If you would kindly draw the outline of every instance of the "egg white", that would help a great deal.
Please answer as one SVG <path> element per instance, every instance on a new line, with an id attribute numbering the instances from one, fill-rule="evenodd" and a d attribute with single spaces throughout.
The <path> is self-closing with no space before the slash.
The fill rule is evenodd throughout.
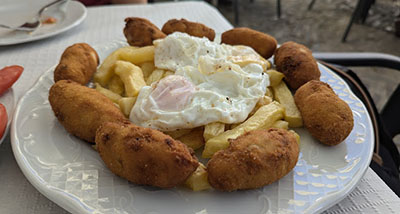
<path id="1" fill-rule="evenodd" d="M 264 96 L 270 79 L 265 72 L 265 61 L 258 59 L 258 54 L 251 48 L 242 46 L 238 47 L 212 42 L 205 38 L 193 37 L 183 33 L 176 32 L 161 40 L 155 41 L 155 66 L 160 69 L 166 69 L 175 72 L 179 77 L 171 77 L 142 88 L 131 111 L 130 120 L 135 124 L 164 131 L 170 131 L 185 128 L 193 128 L 215 122 L 220 122 L 229 124 L 243 122 L 248 116 L 260 98 Z M 162 102 L 169 98 L 176 99 L 176 106 L 170 106 L 171 102 L 166 105 Z M 156 98 L 152 92 L 161 89 L 156 87 L 162 87 L 162 94 L 158 93 Z"/>

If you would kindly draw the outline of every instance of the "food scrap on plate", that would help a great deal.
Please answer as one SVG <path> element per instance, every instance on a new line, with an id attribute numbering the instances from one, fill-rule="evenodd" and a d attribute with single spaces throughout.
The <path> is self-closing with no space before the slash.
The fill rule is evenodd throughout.
<path id="1" fill-rule="evenodd" d="M 226 191 L 259 188 L 281 179 L 295 167 L 299 156 L 300 136 L 290 128 L 305 126 L 314 137 L 324 144 L 335 145 L 343 141 L 353 128 L 353 116 L 347 104 L 338 97 L 326 83 L 319 82 L 320 72 L 310 50 L 302 45 L 292 42 L 287 42 L 277 49 L 277 40 L 270 35 L 247 28 L 235 28 L 222 34 L 222 43 L 214 42 L 215 31 L 201 23 L 174 19 L 167 21 L 161 30 L 147 19 L 135 17 L 128 17 L 123 31 L 130 46 L 121 47 L 102 60 L 101 65 L 96 69 L 99 60 L 94 49 L 85 44 L 76 44 L 66 49 L 55 72 L 55 83 L 50 90 L 49 99 L 56 117 L 68 132 L 86 141 L 96 143 L 97 150 L 108 168 L 117 175 L 137 184 L 168 188 L 183 185 L 195 191 L 211 189 Z M 203 158 L 209 159 L 208 163 L 200 163 L 194 155 L 194 150 L 200 151 Z M 93 78 L 95 89 L 84 86 Z M 330 124 L 319 124 L 325 117 L 329 117 Z M 275 56 L 275 68 L 268 59 Z M 320 103 L 319 99 L 325 99 L 329 104 Z M 323 110 L 328 105 L 332 111 Z M 328 129 L 331 136 L 326 137 Z M 347 124 L 343 127 L 336 124 Z"/>

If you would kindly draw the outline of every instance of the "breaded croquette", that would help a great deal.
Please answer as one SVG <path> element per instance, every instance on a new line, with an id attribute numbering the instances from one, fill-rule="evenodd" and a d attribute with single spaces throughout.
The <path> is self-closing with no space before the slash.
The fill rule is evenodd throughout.
<path id="1" fill-rule="evenodd" d="M 245 189 L 252 189 L 261 187 L 272 183 L 281 178 L 291 171 L 295 166 L 297 162 L 299 154 L 299 145 L 297 140 L 295 134 L 284 129 L 272 128 L 265 130 L 266 129 L 251 131 L 246 133 L 233 140 L 230 138 L 230 145 L 228 148 L 215 153 L 208 163 L 207 167 L 208 175 L 208 180 L 212 187 L 218 190 L 225 191 L 231 191 Z"/>
<path id="2" fill-rule="evenodd" d="M 96 70 L 99 63 L 99 58 L 97 52 L 89 45 L 85 43 L 78 43 L 69 47 L 64 51 L 62 55 L 59 63 L 56 68 L 54 72 L 54 81 L 56 82 L 60 80 L 71 80 L 76 82 L 82 85 L 86 85 L 91 79 Z"/>
<path id="3" fill-rule="evenodd" d="M 58 120 L 69 133 L 89 142 L 94 142 L 96 131 L 102 123 L 110 121 L 125 121 L 127 120 L 119 109 L 115 106 L 111 100 L 94 89 L 89 88 L 72 81 L 66 80 L 62 80 L 55 83 L 51 88 L 49 92 L 49 100 L 53 111 Z"/>
<path id="4" fill-rule="evenodd" d="M 117 123 L 109 122 L 105 123 L 97 130 L 96 137 L 96 143 L 99 154 L 109 169 L 114 173 L 136 184 L 149 185 L 164 188 L 171 188 L 183 183 L 195 171 L 199 164 L 193 153 L 193 150 L 189 149 L 186 145 L 156 130 L 140 127 L 129 122 Z"/>
<path id="5" fill-rule="evenodd" d="M 172 19 L 168 21 L 167 21 L 162 28 L 162 32 L 163 32 L 168 35 L 174 32 L 181 32 L 189 34 L 189 35 L 202 38 L 202 37 L 206 37 L 211 41 L 213 41 L 215 37 L 215 33 L 214 30 L 208 27 L 203 24 L 195 22 L 192 22 L 185 19 L 178 20 L 176 19 Z"/>
<path id="6" fill-rule="evenodd" d="M 126 24 L 125 27 L 123 31 L 128 43 L 132 46 L 137 46 L 141 47 L 145 46 L 152 45 L 154 40 L 159 39 L 166 37 L 166 35 L 156 26 L 148 20 L 143 18 L 135 17 L 129 17 L 125 19 Z"/>
<path id="7" fill-rule="evenodd" d="M 311 52 L 308 48 L 303 45 L 293 42 L 287 42 L 283 44 L 275 51 L 274 62 L 278 71 L 283 73 L 285 75 L 284 79 L 291 89 L 296 89 L 307 82 L 311 80 L 319 80 L 320 76 L 320 72 L 316 61 Z"/>
<path id="8" fill-rule="evenodd" d="M 311 135 L 322 143 L 328 145 L 336 145 L 340 143 L 349 135 L 353 128 L 353 115 L 351 110 L 347 103 L 340 99 L 335 93 L 329 85 L 323 82 L 315 80 L 311 80 L 299 88 L 296 92 L 294 98 L 303 118 L 304 125 Z"/>
<path id="9" fill-rule="evenodd" d="M 227 31 L 222 34 L 221 38 L 221 42 L 226 44 L 233 45 L 244 45 L 249 46 L 255 50 L 259 54 L 266 59 L 270 58 L 274 53 L 277 46 L 277 42 L 275 38 L 265 33 L 260 32 L 249 28 L 241 27 L 239 28 L 235 28 Z"/>

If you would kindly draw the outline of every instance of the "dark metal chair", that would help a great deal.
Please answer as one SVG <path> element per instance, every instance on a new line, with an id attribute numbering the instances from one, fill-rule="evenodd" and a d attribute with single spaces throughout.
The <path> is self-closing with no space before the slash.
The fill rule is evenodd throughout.
<path id="1" fill-rule="evenodd" d="M 368 12 L 372 5 L 373 4 L 375 3 L 375 0 L 358 0 L 357 4 L 353 12 L 349 22 L 345 30 L 344 34 L 342 38 L 342 42 L 345 42 L 349 33 L 353 23 L 356 21 L 360 20 L 363 25 L 368 15 Z M 312 0 L 308 6 L 308 10 L 311 10 L 316 0 Z"/>
<path id="2" fill-rule="evenodd" d="M 233 0 L 234 17 L 234 21 L 235 25 L 238 25 L 239 23 L 239 0 Z M 277 0 L 276 3 L 277 14 L 278 20 L 281 16 L 281 7 L 280 0 Z M 251 4 L 254 0 L 250 0 Z"/>

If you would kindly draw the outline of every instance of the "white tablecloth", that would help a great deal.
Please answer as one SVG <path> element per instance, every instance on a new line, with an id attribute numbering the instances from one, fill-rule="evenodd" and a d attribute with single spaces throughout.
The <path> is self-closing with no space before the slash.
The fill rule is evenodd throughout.
<path id="1" fill-rule="evenodd" d="M 92 45 L 105 43 L 113 40 L 124 39 L 122 31 L 124 24 L 124 18 L 130 16 L 141 16 L 152 20 L 156 25 L 160 26 L 167 20 L 171 18 L 186 18 L 193 21 L 198 21 L 212 27 L 218 34 L 232 27 L 220 13 L 214 8 L 205 3 L 199 2 L 182 2 L 180 3 L 169 3 L 150 5 L 128 6 L 106 6 L 89 8 L 86 20 L 80 25 L 64 33 L 54 37 L 30 43 L 11 46 L 0 47 L 0 67 L 15 64 L 22 65 L 25 69 L 24 73 L 13 87 L 16 98 L 20 98 L 33 84 L 40 75 L 49 68 L 57 63 L 64 49 L 71 44 L 79 42 L 85 42 Z M 21 214 L 28 213 L 67 213 L 67 212 L 39 193 L 26 179 L 19 168 L 12 153 L 9 136 L 0 147 L 0 213 L 17 213 Z M 369 167 L 365 175 L 355 189 L 344 200 L 324 212 L 333 214 L 344 213 L 400 213 L 400 200 Z"/>

